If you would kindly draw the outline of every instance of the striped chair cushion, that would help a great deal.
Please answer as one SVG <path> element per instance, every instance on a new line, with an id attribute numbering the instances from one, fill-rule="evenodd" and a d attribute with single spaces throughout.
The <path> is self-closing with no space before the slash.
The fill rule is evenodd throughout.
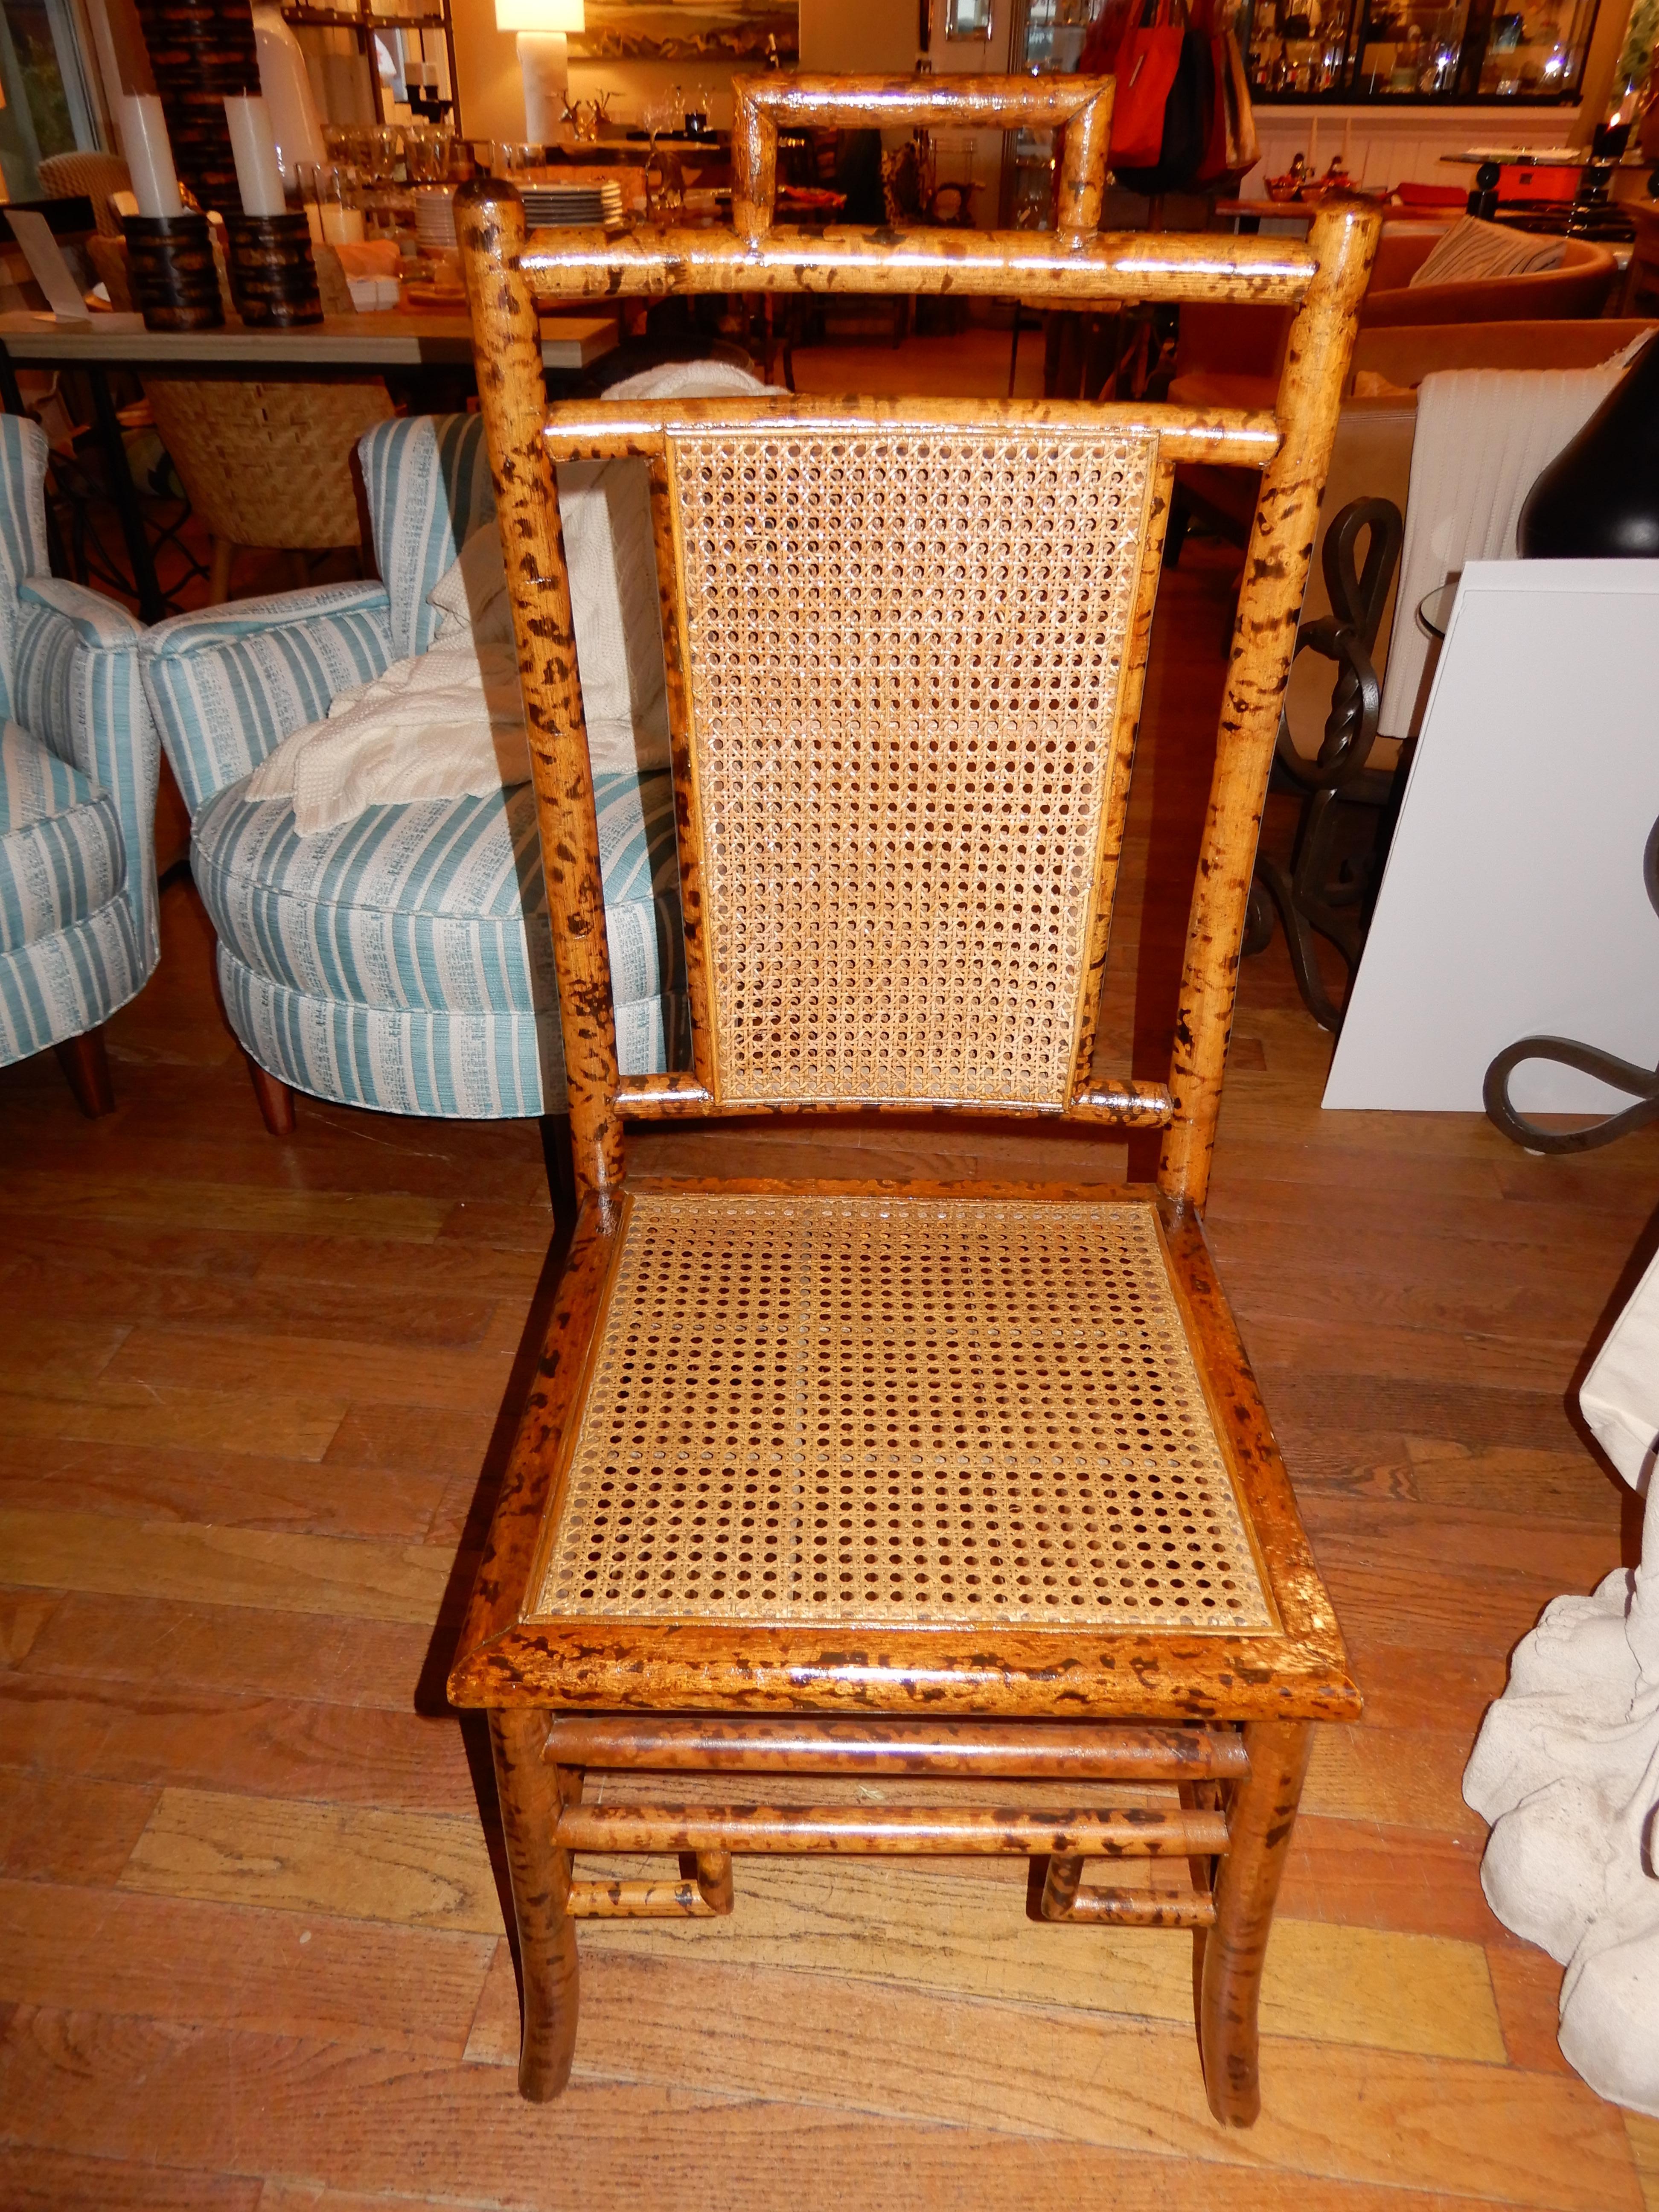
<path id="1" fill-rule="evenodd" d="M 428 594 L 453 562 L 473 527 L 493 516 L 495 508 L 480 416 L 459 416 L 397 418 L 373 427 L 358 443 L 378 562 L 388 592 L 393 659 L 424 653 L 432 642 L 440 617 Z"/>
<path id="2" fill-rule="evenodd" d="M 0 952 L 15 952 L 90 918 L 122 892 L 126 873 L 125 846 L 117 811 L 111 797 L 95 791 L 87 777 L 14 722 L 0 728 Z"/>
<path id="3" fill-rule="evenodd" d="M 286 735 L 325 715 L 336 694 L 382 675 L 392 659 L 386 590 L 377 583 L 327 586 L 178 617 L 149 632 L 143 645 L 143 681 L 172 767 L 193 817 L 210 798 L 245 780 Z"/>
<path id="4" fill-rule="evenodd" d="M 234 1031 L 258 1063 L 298 1089 L 355 1106 L 404 1114 L 473 1119 L 517 1117 L 563 1110 L 566 1095 L 556 1006 L 538 1013 L 444 1013 L 424 1009 L 350 1006 L 288 988 L 248 969 L 221 946 L 218 964 L 223 1001 Z M 617 1050 L 623 1068 L 635 1073 L 667 1067 L 669 1025 L 685 1022 L 683 997 L 617 1007 Z"/>
<path id="5" fill-rule="evenodd" d="M 532 787 L 483 798 L 377 807 L 328 833 L 301 839 L 288 800 L 248 802 L 238 784 L 210 802 L 194 823 L 193 872 L 223 948 L 251 973 L 315 1000 L 349 1007 L 417 1008 L 447 1013 L 534 1013 L 555 1007 L 556 997 Z M 681 944 L 671 778 L 596 778 L 611 962 L 618 1006 L 653 1002 L 680 987 Z"/>
<path id="6" fill-rule="evenodd" d="M 140 950 L 131 910 L 124 899 L 115 896 L 87 918 L 0 958 L 0 1066 L 9 1065 L 96 1026 L 143 988 L 153 963 Z"/>

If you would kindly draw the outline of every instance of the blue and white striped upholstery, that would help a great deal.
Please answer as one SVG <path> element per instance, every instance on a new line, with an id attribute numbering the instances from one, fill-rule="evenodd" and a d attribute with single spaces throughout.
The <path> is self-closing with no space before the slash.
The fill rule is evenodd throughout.
<path id="1" fill-rule="evenodd" d="M 349 583 L 307 589 L 174 617 L 148 633 L 143 647 L 143 681 L 177 781 L 193 818 L 213 795 L 244 779 L 293 731 L 325 716 L 334 695 L 380 676 L 398 654 L 392 647 L 386 588 L 379 583 Z"/>
<path id="2" fill-rule="evenodd" d="M 532 790 L 374 809 L 327 833 L 301 839 L 289 800 L 249 801 L 245 781 L 283 736 L 325 714 L 333 695 L 430 646 L 437 618 L 426 597 L 493 501 L 478 417 L 398 419 L 374 427 L 359 444 L 384 584 L 289 594 L 163 623 L 144 642 L 144 678 L 167 750 L 192 812 L 192 870 L 218 936 L 221 987 L 232 1027 L 255 1061 L 296 1088 L 352 1104 L 429 1115 L 494 1118 L 562 1109 L 564 1091 L 556 983 Z M 672 780 L 655 775 L 595 778 L 621 1063 L 629 1073 L 663 1068 L 684 1006 Z"/>
<path id="3" fill-rule="evenodd" d="M 0 696 L 6 718 L 0 733 L 0 1065 L 16 1060 L 96 1026 L 143 985 L 159 957 L 153 833 L 160 748 L 137 671 L 141 626 L 121 606 L 46 573 L 44 492 L 47 441 L 31 421 L 0 416 Z"/>
<path id="4" fill-rule="evenodd" d="M 440 617 L 427 596 L 457 556 L 471 529 L 494 516 L 495 506 L 480 416 L 392 419 L 372 428 L 359 444 L 378 564 L 388 592 L 393 659 L 425 652 L 431 644 Z"/>

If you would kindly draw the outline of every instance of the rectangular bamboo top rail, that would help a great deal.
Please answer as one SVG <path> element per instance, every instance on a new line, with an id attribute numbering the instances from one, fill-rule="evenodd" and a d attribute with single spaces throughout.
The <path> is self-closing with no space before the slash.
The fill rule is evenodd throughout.
<path id="1" fill-rule="evenodd" d="M 732 218 L 739 235 L 756 238 L 773 228 L 780 125 L 799 128 L 888 127 L 921 125 L 956 128 L 1059 130 L 1056 230 L 1073 239 L 1097 231 L 1107 174 L 1115 82 L 1111 76 L 947 76 L 898 77 L 757 74 L 733 78 Z"/>
<path id="2" fill-rule="evenodd" d="M 750 239 L 731 229 L 653 228 L 613 236 L 599 228 L 532 232 L 519 258 L 519 268 L 537 298 L 601 300 L 710 292 L 954 294 L 982 296 L 1032 295 L 1050 307 L 1110 301 L 1163 301 L 1186 298 L 1285 306 L 1301 301 L 1318 265 L 1310 246 L 1274 238 L 1132 233 L 1097 234 L 1069 240 L 1057 233 L 835 228 L 811 233 L 771 230 Z"/>
<path id="3" fill-rule="evenodd" d="M 739 398 L 605 403 L 581 400 L 553 404 L 547 410 L 544 435 L 550 457 L 560 463 L 656 455 L 670 431 L 708 424 L 760 423 L 774 432 L 799 427 L 819 433 L 844 427 L 850 434 L 890 423 L 917 431 L 1021 428 L 1075 432 L 1088 438 L 1157 436 L 1163 459 L 1265 469 L 1282 444 L 1282 429 L 1272 412 L 1228 409 L 1189 409 L 1135 402 L 1100 404 L 1002 399 L 932 400 L 886 396 L 866 398 L 793 394 L 777 398 Z"/>

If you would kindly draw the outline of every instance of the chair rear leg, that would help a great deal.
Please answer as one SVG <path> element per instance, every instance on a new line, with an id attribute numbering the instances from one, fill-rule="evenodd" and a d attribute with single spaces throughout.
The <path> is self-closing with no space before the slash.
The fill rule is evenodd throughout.
<path id="1" fill-rule="evenodd" d="M 578 2016 L 578 1966 L 574 1923 L 567 1912 L 572 1856 L 552 1843 L 564 1789 L 561 1770 L 544 1760 L 549 1716 L 533 1709 L 492 1710 L 489 1719 L 516 1925 L 522 2002 L 522 2033 L 519 2080 L 520 2093 L 528 2101 L 549 2102 L 562 2092 L 571 2070 Z"/>
<path id="2" fill-rule="evenodd" d="M 1226 2125 L 1252 2125 L 1260 2111 L 1257 2014 L 1261 1976 L 1273 1914 L 1312 1742 L 1308 1723 L 1263 1722 L 1248 1724 L 1244 1731 L 1251 1774 L 1235 1793 L 1229 1820 L 1229 1849 L 1220 1863 L 1216 1894 L 1217 1919 L 1206 1938 L 1201 1973 L 1200 2034 L 1206 2093 L 1212 2113 Z"/>

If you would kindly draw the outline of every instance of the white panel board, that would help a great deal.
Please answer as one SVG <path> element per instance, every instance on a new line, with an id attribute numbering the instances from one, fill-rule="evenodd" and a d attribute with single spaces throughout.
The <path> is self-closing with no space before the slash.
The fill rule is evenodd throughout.
<path id="1" fill-rule="evenodd" d="M 1375 915 L 1322 1103 L 1328 1108 L 1480 1111 L 1485 1070 L 1501 1049 L 1528 1034 L 1555 1034 L 1597 1046 L 1642 1066 L 1659 1063 L 1659 924 L 1642 887 L 1643 847 L 1659 811 L 1659 561 L 1473 562 L 1464 570 Z M 1588 1077 L 1534 1061 L 1518 1072 L 1510 1095 L 1522 1111 L 1605 1111 L 1631 1102 Z"/>

